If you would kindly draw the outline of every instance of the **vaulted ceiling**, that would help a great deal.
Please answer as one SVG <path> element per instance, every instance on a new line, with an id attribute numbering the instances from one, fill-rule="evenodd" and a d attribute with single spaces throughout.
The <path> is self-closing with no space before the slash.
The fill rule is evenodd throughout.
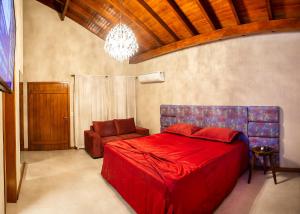
<path id="1" fill-rule="evenodd" d="M 275 32 L 300 31 L 300 0 L 37 0 L 40 2 L 56 10 L 64 21 L 65 15 L 95 34 L 104 40 L 109 30 L 119 22 L 120 12 L 122 15 L 122 21 L 132 28 L 136 35 L 139 45 L 139 52 L 130 61 L 130 63 L 137 63 L 175 51 L 194 46 L 224 39 L 248 35 Z"/>

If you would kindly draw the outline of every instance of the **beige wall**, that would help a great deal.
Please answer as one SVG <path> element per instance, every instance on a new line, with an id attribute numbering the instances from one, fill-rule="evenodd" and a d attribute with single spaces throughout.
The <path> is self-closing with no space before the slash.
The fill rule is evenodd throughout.
<path id="1" fill-rule="evenodd" d="M 53 10 L 34 0 L 25 0 L 24 5 L 24 81 L 62 81 L 70 83 L 71 93 L 73 90 L 73 78 L 69 75 L 74 74 L 94 74 L 98 75 L 105 74 L 111 75 L 118 74 L 123 74 L 123 67 L 127 66 L 117 62 L 104 53 L 103 46 L 103 41 L 86 29 L 67 18 L 62 22 L 59 18 L 58 14 Z M 73 103 L 71 98 L 71 143 L 73 146 L 73 122 L 72 118 L 73 112 Z M 25 124 L 25 146 L 28 146 L 27 135 L 27 124 Z M 25 98 L 24 108 L 26 114 L 27 104 Z M 25 122 L 28 119 L 25 114 Z"/>
<path id="2" fill-rule="evenodd" d="M 159 108 L 161 104 L 184 104 L 207 105 L 274 105 L 282 107 L 282 139 L 280 147 L 282 166 L 291 167 L 300 167 L 300 140 L 300 113 L 299 109 L 300 101 L 300 33 L 284 33 L 278 34 L 245 37 L 208 44 L 170 54 L 132 66 L 138 75 L 155 71 L 164 71 L 166 75 L 166 82 L 153 84 L 138 84 L 137 102 L 138 122 L 141 126 L 149 127 L 153 133 L 158 132 L 160 127 L 159 114 Z"/>
<path id="3" fill-rule="evenodd" d="M 34 0 L 26 0 L 24 3 L 24 81 L 72 81 L 71 74 L 79 73 L 90 74 L 109 74 L 122 72 L 122 66 L 103 52 L 103 41 L 93 34 L 78 24 L 67 18 L 63 22 L 59 18 L 58 13 L 46 6 Z"/>
<path id="4" fill-rule="evenodd" d="M 72 90 L 72 79 L 69 75 L 74 73 L 87 74 L 140 74 L 155 71 L 166 71 L 166 83 L 138 85 L 137 99 L 138 103 L 138 124 L 150 128 L 152 133 L 159 132 L 159 104 L 186 104 L 209 105 L 278 105 L 283 109 L 282 118 L 281 165 L 289 167 L 300 167 L 299 145 L 300 132 L 294 131 L 299 128 L 300 114 L 297 107 L 300 101 L 299 69 L 300 63 L 299 57 L 300 53 L 300 33 L 288 33 L 245 37 L 208 44 L 170 54 L 135 65 L 120 64 L 106 55 L 103 50 L 103 41 L 79 25 L 67 18 L 64 22 L 60 21 L 57 13 L 34 0 L 25 0 L 24 5 L 24 81 L 69 81 Z M 26 112 L 26 98 L 23 108 Z M 25 136 L 25 144 L 28 136 Z"/>
<path id="5" fill-rule="evenodd" d="M 19 79 L 20 75 L 23 71 L 23 0 L 15 0 L 15 4 L 16 24 L 16 40 L 15 61 L 15 86 L 14 91 L 15 89 L 15 103 L 16 125 L 16 150 L 17 148 L 16 155 L 16 159 L 17 179 L 18 185 L 20 181 L 21 172 L 20 151 L 20 124 L 19 103 Z"/>

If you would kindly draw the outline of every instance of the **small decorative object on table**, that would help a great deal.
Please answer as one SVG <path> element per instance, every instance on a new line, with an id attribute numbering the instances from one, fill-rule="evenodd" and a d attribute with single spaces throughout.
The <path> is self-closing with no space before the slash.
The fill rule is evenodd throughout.
<path id="1" fill-rule="evenodd" d="M 263 157 L 263 162 L 264 174 L 266 173 L 267 163 L 267 157 L 269 157 L 270 165 L 271 168 L 274 181 L 275 184 L 277 184 L 275 166 L 273 158 L 274 152 L 273 148 L 266 146 L 256 146 L 258 147 L 253 147 L 251 151 L 252 151 L 252 156 L 250 164 L 249 171 L 248 183 L 252 182 L 251 181 L 252 171 L 255 165 L 255 163 L 256 157 L 261 156 Z"/>

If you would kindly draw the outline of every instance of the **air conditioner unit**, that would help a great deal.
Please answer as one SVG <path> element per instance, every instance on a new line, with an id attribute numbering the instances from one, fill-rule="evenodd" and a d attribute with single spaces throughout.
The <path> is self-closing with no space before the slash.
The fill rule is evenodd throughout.
<path id="1" fill-rule="evenodd" d="M 153 73 L 141 75 L 138 76 L 138 79 L 140 83 L 157 83 L 164 82 L 165 80 L 164 72 L 155 72 Z"/>

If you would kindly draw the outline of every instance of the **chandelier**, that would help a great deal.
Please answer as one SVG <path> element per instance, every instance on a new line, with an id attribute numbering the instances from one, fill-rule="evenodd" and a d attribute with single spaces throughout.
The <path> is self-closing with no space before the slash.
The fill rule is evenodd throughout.
<path id="1" fill-rule="evenodd" d="M 123 24 L 121 22 L 111 29 L 106 38 L 104 47 L 105 51 L 106 52 L 112 57 L 121 62 L 125 60 L 127 60 L 135 54 L 138 50 L 138 44 L 135 36 L 133 32 L 127 25 Z"/>

